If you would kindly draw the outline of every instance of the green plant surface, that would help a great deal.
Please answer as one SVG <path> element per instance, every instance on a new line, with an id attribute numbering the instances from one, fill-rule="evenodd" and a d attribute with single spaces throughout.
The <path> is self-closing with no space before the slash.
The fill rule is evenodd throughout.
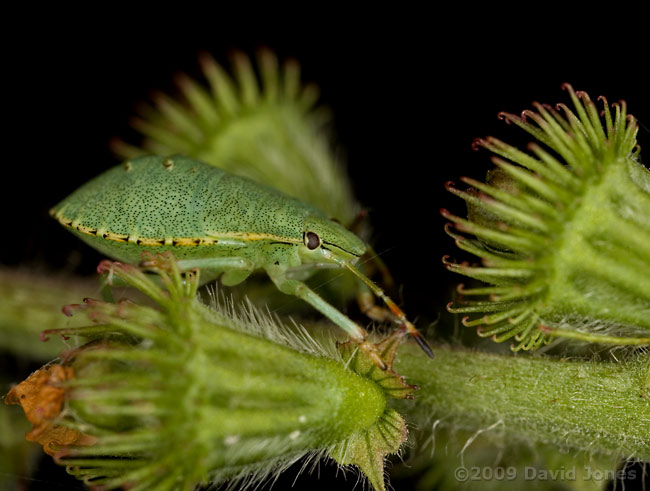
<path id="1" fill-rule="evenodd" d="M 441 424 L 466 429 L 487 431 L 488 427 L 509 441 L 533 444 L 550 444 L 560 448 L 650 460 L 650 399 L 647 394 L 647 379 L 650 367 L 647 353 L 641 352 L 618 363 L 538 357 L 508 356 L 476 352 L 461 348 L 436 348 L 436 360 L 428 360 L 410 345 L 404 345 L 395 361 L 395 369 L 420 388 L 415 395 L 417 403 L 401 409 L 409 421 L 428 426 L 439 420 Z"/>
<path id="2" fill-rule="evenodd" d="M 0 269 L 0 350 L 33 360 L 45 362 L 57 357 L 66 346 L 62 342 L 45 343 L 40 340 L 42 330 L 84 325 L 88 321 L 81 315 L 75 318 L 66 317 L 62 312 L 62 307 L 68 303 L 77 302 L 82 298 L 96 293 L 99 285 L 95 281 L 72 277 L 45 275 L 16 270 Z"/>
<path id="3" fill-rule="evenodd" d="M 418 452 L 413 452 L 407 457 L 405 465 L 394 468 L 391 474 L 396 479 L 415 474 L 418 479 L 414 487 L 415 491 L 429 491 L 433 489 L 441 491 L 465 490 L 484 491 L 510 489 L 573 491 L 600 491 L 615 474 L 618 460 L 611 456 L 590 454 L 586 452 L 560 451 L 553 445 L 514 443 L 497 427 L 486 430 L 464 430 L 442 424 L 440 419 L 435 421 L 431 428 L 423 428 L 416 434 L 416 438 L 425 438 L 424 442 L 418 446 Z"/>
<path id="4" fill-rule="evenodd" d="M 303 330 L 289 331 L 250 307 L 242 313 L 222 306 L 213 310 L 197 301 L 198 274 L 181 276 L 173 259 L 160 259 L 154 270 L 161 276 L 158 282 L 132 266 L 105 261 L 101 267 L 143 292 L 159 305 L 159 310 L 126 301 L 110 303 L 87 299 L 84 304 L 69 307 L 70 311 L 83 311 L 95 325 L 46 331 L 46 335 L 82 336 L 93 341 L 65 354 L 52 372 L 66 374 L 48 381 L 46 372 L 37 372 L 46 382 L 31 378 L 11 391 L 4 402 L 21 404 L 35 427 L 32 434 L 56 460 L 87 484 L 112 489 L 128 485 L 130 489 L 193 489 L 198 483 L 252 483 L 273 475 L 302 457 L 330 457 L 343 466 L 359 466 L 376 490 L 384 490 L 384 456 L 398 451 L 408 432 L 401 416 L 388 406 L 388 399 L 408 397 L 413 389 L 390 369 L 383 371 L 351 342 L 335 347 L 331 337 L 326 345 L 317 344 Z M 376 346 L 384 359 L 391 362 L 402 336 L 397 335 Z M 56 413 L 43 420 L 42 414 Z"/>
<path id="5" fill-rule="evenodd" d="M 476 140 L 476 146 L 485 148 L 497 155 L 492 159 L 497 168 L 489 172 L 486 183 L 467 178 L 462 179 L 472 187 L 464 192 L 448 182 L 447 189 L 467 201 L 468 219 L 441 211 L 452 222 L 446 229 L 459 248 L 481 258 L 480 266 L 443 259 L 449 270 L 489 284 L 476 288 L 459 287 L 457 301 L 449 306 L 450 312 L 468 314 L 462 321 L 466 326 L 477 327 L 478 335 L 498 341 L 514 340 L 513 350 L 534 349 L 557 337 L 580 339 L 587 342 L 626 345 L 650 345 L 650 172 L 640 164 L 636 137 L 638 125 L 623 103 L 610 106 L 603 97 L 603 117 L 587 94 L 565 85 L 576 109 L 572 111 L 563 103 L 556 108 L 535 103 L 535 110 L 523 111 L 522 117 L 502 112 L 502 118 L 521 127 L 535 138 L 528 154 L 493 137 Z"/>

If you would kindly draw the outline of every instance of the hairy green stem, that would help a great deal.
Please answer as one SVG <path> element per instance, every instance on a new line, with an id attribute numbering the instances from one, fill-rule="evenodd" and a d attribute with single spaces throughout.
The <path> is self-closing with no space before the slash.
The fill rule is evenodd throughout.
<path id="1" fill-rule="evenodd" d="M 60 275 L 52 277 L 18 270 L 0 269 L 0 350 L 16 354 L 33 360 L 48 361 L 59 355 L 67 347 L 60 342 L 45 343 L 40 341 L 39 335 L 43 330 L 85 325 L 88 321 L 82 315 L 72 318 L 64 316 L 60 309 L 65 305 L 77 301 L 84 297 L 95 294 L 97 289 L 96 282 Z"/>
<path id="2" fill-rule="evenodd" d="M 475 352 L 464 349 L 437 348 L 435 360 L 430 360 L 420 354 L 415 346 L 408 345 L 400 350 L 395 367 L 409 382 L 419 385 L 414 405 L 407 409 L 407 420 L 425 425 L 438 421 L 464 429 L 485 430 L 490 428 L 508 441 L 522 441 L 553 444 L 562 447 L 650 460 L 650 391 L 647 384 L 650 373 L 650 358 L 644 352 L 625 362 L 615 363 L 576 360 L 572 361 L 538 357 L 506 356 Z"/>

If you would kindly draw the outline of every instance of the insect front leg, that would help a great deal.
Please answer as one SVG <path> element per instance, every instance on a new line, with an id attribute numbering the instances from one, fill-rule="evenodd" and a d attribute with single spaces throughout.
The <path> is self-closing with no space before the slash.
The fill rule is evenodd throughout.
<path id="1" fill-rule="evenodd" d="M 271 280 L 275 283 L 279 290 L 286 294 L 297 296 L 311 305 L 338 326 L 348 333 L 353 340 L 359 344 L 359 348 L 368 354 L 375 364 L 384 370 L 388 367 L 381 358 L 376 347 L 371 343 L 367 341 L 368 333 L 362 328 L 341 312 L 323 299 L 315 292 L 302 282 L 297 280 L 287 278 L 284 273 L 278 274 L 268 271 Z"/>

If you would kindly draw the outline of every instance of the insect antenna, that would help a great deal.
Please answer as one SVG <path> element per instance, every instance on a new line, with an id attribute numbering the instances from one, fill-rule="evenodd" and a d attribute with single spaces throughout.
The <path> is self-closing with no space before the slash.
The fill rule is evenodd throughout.
<path id="1" fill-rule="evenodd" d="M 422 335 L 407 318 L 405 314 L 393 300 L 385 294 L 383 290 L 373 282 L 354 266 L 346 261 L 338 260 L 332 255 L 327 255 L 333 260 L 350 271 L 358 278 L 378 297 L 382 300 L 397 319 L 400 324 L 402 330 L 416 341 L 420 347 L 430 358 L 435 357 L 432 350 Z"/>

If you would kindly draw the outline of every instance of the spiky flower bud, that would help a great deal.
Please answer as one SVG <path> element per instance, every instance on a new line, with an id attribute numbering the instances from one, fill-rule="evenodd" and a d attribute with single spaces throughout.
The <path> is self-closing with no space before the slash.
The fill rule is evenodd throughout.
<path id="1" fill-rule="evenodd" d="M 329 113 L 325 108 L 315 106 L 320 91 L 314 84 L 302 85 L 300 78 L 300 65 L 294 60 L 287 60 L 281 67 L 275 54 L 266 48 L 258 52 L 257 65 L 241 52 L 233 52 L 232 76 L 207 53 L 200 55 L 200 64 L 208 86 L 185 75 L 176 76 L 176 81 L 180 89 L 180 97 L 173 98 L 161 93 L 154 96 L 152 104 L 142 104 L 139 116 L 132 119 L 132 126 L 145 137 L 141 148 L 119 141 L 113 142 L 113 149 L 122 159 L 147 154 L 167 155 L 181 153 L 273 187 L 321 209 L 344 223 L 351 223 L 360 209 L 353 196 L 350 184 L 340 160 L 336 158 L 328 134 Z"/>
<path id="2" fill-rule="evenodd" d="M 452 222 L 446 229 L 460 248 L 480 258 L 483 264 L 475 266 L 442 258 L 448 270 L 485 282 L 490 285 L 471 289 L 459 284 L 457 303 L 448 307 L 451 312 L 482 315 L 462 318 L 465 326 L 478 326 L 479 336 L 491 336 L 497 343 L 514 337 L 513 350 L 533 349 L 557 336 L 607 343 L 636 345 L 649 343 L 650 315 L 650 172 L 640 164 L 636 143 L 637 123 L 626 111 L 626 103 L 613 104 L 613 113 L 604 97 L 602 115 L 586 93 L 575 91 L 566 84 L 576 112 L 561 103 L 554 107 L 535 103 L 535 111 L 525 110 L 520 117 L 502 112 L 500 117 L 524 129 L 539 141 L 528 146 L 528 154 L 495 138 L 477 139 L 475 145 L 497 154 L 492 160 L 498 168 L 488 173 L 487 183 L 468 178 L 461 178 L 472 187 L 463 191 L 448 182 L 447 189 L 465 200 L 470 212 L 467 220 L 442 209 L 442 214 Z"/>
<path id="3" fill-rule="evenodd" d="M 160 310 L 126 301 L 115 303 L 86 299 L 83 305 L 66 307 L 67 314 L 81 308 L 96 324 L 87 327 L 50 331 L 44 334 L 79 335 L 93 339 L 87 344 L 64 354 L 54 369 L 32 378 L 12 390 L 7 402 L 20 403 L 38 424 L 38 442 L 74 475 L 98 489 L 193 489 L 197 484 L 230 482 L 257 482 L 301 458 L 329 456 L 343 465 L 358 465 L 378 491 L 384 489 L 383 462 L 386 454 L 396 452 L 407 436 L 404 420 L 386 404 L 389 397 L 409 397 L 413 389 L 391 370 L 381 371 L 355 346 L 316 343 L 305 331 L 283 329 L 251 307 L 241 314 L 223 306 L 212 310 L 197 300 L 198 274 L 181 275 L 171 257 L 148 261 L 160 276 L 152 278 L 133 266 L 104 261 L 99 268 L 144 292 L 160 306 Z M 400 338 L 394 336 L 377 346 L 385 360 L 393 360 Z"/>

